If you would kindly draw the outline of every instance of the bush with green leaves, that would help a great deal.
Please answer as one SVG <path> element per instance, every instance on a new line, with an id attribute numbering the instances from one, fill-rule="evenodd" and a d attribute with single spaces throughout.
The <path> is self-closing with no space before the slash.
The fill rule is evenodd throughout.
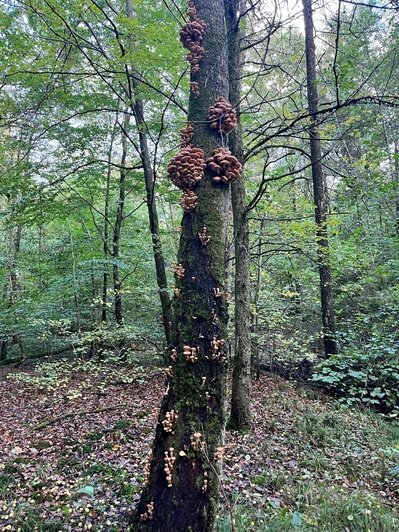
<path id="1" fill-rule="evenodd" d="M 312 379 L 340 397 L 341 402 L 349 405 L 356 404 L 361 404 L 392 415 L 399 414 L 399 345 L 378 345 L 368 344 L 363 351 L 350 350 L 330 357 L 316 366 Z"/>

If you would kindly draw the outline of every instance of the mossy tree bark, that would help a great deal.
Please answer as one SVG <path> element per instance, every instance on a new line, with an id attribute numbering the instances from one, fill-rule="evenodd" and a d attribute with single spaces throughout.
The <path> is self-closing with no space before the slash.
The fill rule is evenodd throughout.
<path id="1" fill-rule="evenodd" d="M 234 230 L 235 267 L 235 353 L 234 360 L 230 417 L 228 424 L 229 428 L 241 431 L 249 431 L 251 422 L 250 404 L 251 382 L 251 318 L 250 299 L 251 293 L 250 270 L 249 235 L 245 187 L 244 180 L 240 180 L 232 184 L 231 193 Z M 228 33 L 229 63 L 229 76 L 230 84 L 229 97 L 230 101 L 237 111 L 238 127 L 229 134 L 229 147 L 232 153 L 243 163 L 243 146 L 240 125 L 240 96 L 241 90 L 242 56 L 240 49 L 241 34 L 240 27 L 240 14 L 244 12 L 245 6 L 243 0 L 225 0 L 225 4 Z"/>
<path id="2" fill-rule="evenodd" d="M 177 294 L 174 299 L 170 371 L 172 376 L 168 378 L 167 391 L 161 406 L 151 458 L 148 464 L 148 476 L 135 517 L 135 529 L 157 531 L 207 531 L 213 528 L 218 502 L 220 462 L 219 455 L 222 447 L 225 421 L 226 369 L 225 347 L 217 341 L 225 340 L 228 316 L 225 295 L 229 202 L 228 186 L 212 184 L 211 176 L 205 170 L 205 176 L 194 190 L 198 197 L 196 210 L 183 215 L 178 261 L 184 268 L 184 277 L 177 277 Z M 228 67 L 226 26 L 223 0 L 194 0 L 198 16 L 207 23 L 203 43 L 205 51 L 198 73 L 191 73 L 191 80 L 198 83 L 199 95 L 190 94 L 189 115 L 195 129 L 192 146 L 203 149 L 206 158 L 223 142 L 218 133 L 211 130 L 207 122 L 207 109 L 221 96 L 228 98 Z M 183 345 L 197 348 L 198 361 L 190 362 L 183 355 Z M 175 458 L 168 485 L 165 470 L 167 463 L 164 457 Z M 204 246 L 199 237 L 205 226 L 211 240 Z M 165 430 L 173 412 L 178 416 L 171 424 L 172 432 Z"/>
<path id="3" fill-rule="evenodd" d="M 325 357 L 337 353 L 335 317 L 333 304 L 332 281 L 332 276 L 330 262 L 330 252 L 328 236 L 327 217 L 328 208 L 323 175 L 321 144 L 319 131 L 317 126 L 318 98 L 316 66 L 312 0 L 303 0 L 305 31 L 305 42 L 307 81 L 307 89 L 309 112 L 311 116 L 311 122 L 309 128 L 309 132 L 311 155 L 312 177 L 315 207 L 316 237 L 320 283 L 321 306 L 323 333 Z"/>

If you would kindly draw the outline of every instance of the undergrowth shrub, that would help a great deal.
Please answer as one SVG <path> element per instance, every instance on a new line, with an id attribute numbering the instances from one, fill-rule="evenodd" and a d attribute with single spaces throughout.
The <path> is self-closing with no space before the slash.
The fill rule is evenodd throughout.
<path id="1" fill-rule="evenodd" d="M 361 404 L 385 413 L 389 413 L 393 416 L 399 415 L 399 346 L 374 346 L 363 351 L 349 350 L 341 354 L 332 356 L 318 364 L 312 377 L 313 381 L 320 383 L 324 387 L 338 396 L 340 401 L 348 405 Z"/>

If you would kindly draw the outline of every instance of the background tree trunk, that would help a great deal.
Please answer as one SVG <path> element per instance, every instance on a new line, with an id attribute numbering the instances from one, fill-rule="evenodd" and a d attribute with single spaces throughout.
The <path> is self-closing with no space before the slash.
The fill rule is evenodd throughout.
<path id="1" fill-rule="evenodd" d="M 117 325 L 121 327 L 123 326 L 123 310 L 121 289 L 122 289 L 118 262 L 119 258 L 119 248 L 121 231 L 124 215 L 124 210 L 126 191 L 126 176 L 127 172 L 126 168 L 127 154 L 127 134 L 130 123 L 130 115 L 125 113 L 124 118 L 122 136 L 122 151 L 120 167 L 119 192 L 119 196 L 113 234 L 113 257 L 114 261 L 113 268 L 114 305 L 115 311 L 115 317 Z"/>
<path id="2" fill-rule="evenodd" d="M 181 293 L 174 300 L 174 313 L 172 333 L 172 359 L 167 391 L 162 405 L 150 462 L 148 482 L 142 494 L 137 513 L 137 525 L 139 530 L 166 531 L 212 531 L 218 504 L 220 462 L 218 452 L 222 446 L 225 421 L 226 357 L 223 341 L 227 334 L 226 270 L 229 206 L 228 186 L 214 185 L 206 171 L 203 179 L 195 189 L 198 199 L 198 206 L 193 212 L 184 214 L 178 257 L 178 261 L 185 269 L 183 278 L 177 277 L 177 287 Z M 223 0 L 195 0 L 198 16 L 207 23 L 203 44 L 205 51 L 198 73 L 191 73 L 191 80 L 198 83 L 200 94 L 190 96 L 189 116 L 194 126 L 193 146 L 204 149 L 206 159 L 221 142 L 219 134 L 211 130 L 207 122 L 207 108 L 222 96 L 228 98 L 227 41 Z M 198 360 L 190 363 L 183 355 L 183 346 L 196 347 Z M 166 465 L 165 457 L 175 457 L 169 488 L 164 469 Z M 205 225 L 210 239 L 208 245 L 202 245 L 198 233 L 204 230 Z M 176 412 L 172 433 L 165 430 L 166 419 Z M 145 520 L 149 505 L 153 505 L 152 518 Z M 218 288 L 222 297 L 214 297 Z M 211 347 L 220 341 L 219 349 Z"/>
<path id="3" fill-rule="evenodd" d="M 133 77 L 129 79 L 129 97 L 133 101 L 132 108 L 139 135 L 140 156 L 143 167 L 146 192 L 149 222 L 149 226 L 151 234 L 156 275 L 161 305 L 164 331 L 167 345 L 169 345 L 171 340 L 171 300 L 169 295 L 167 277 L 165 263 L 160 235 L 158 215 L 155 199 L 155 175 L 153 166 L 151 162 L 147 136 L 147 127 L 144 115 L 144 108 L 142 100 L 138 96 L 138 83 Z M 129 18 L 133 18 L 134 14 L 132 0 L 126 0 L 126 13 Z M 132 46 L 134 46 L 133 37 L 131 39 Z"/>
<path id="4" fill-rule="evenodd" d="M 313 189 L 315 206 L 316 240 L 320 281 L 321 307 L 325 357 L 337 353 L 335 317 L 333 305 L 332 278 L 330 263 L 330 253 L 328 237 L 327 218 L 328 208 L 323 177 L 321 145 L 320 137 L 317 125 L 318 99 L 315 46 L 312 5 L 312 0 L 303 0 L 305 29 L 307 82 L 307 89 L 309 112 L 311 116 L 311 123 L 309 128 Z"/>
<path id="5" fill-rule="evenodd" d="M 229 422 L 229 428 L 242 431 L 249 430 L 251 422 L 250 407 L 251 379 L 251 314 L 250 303 L 251 288 L 250 271 L 249 232 L 244 179 L 240 180 L 232 184 L 231 191 L 234 231 L 235 267 L 235 347 L 232 388 L 231 407 Z M 230 84 L 229 97 L 230 101 L 237 111 L 238 121 L 238 127 L 229 134 L 229 147 L 231 152 L 243 163 L 243 149 L 242 136 L 239 122 L 242 64 L 240 47 L 241 37 L 239 18 L 240 14 L 244 12 L 244 3 L 240 0 L 225 0 L 228 38 L 229 58 L 229 78 Z"/>
<path id="6" fill-rule="evenodd" d="M 111 166 L 113 148 L 116 132 L 118 118 L 118 114 L 111 133 L 110 143 L 107 160 L 108 166 L 107 164 L 106 186 L 104 202 L 104 220 L 103 243 L 104 266 L 103 275 L 102 297 L 101 304 L 101 322 L 104 323 L 107 321 L 107 307 L 108 289 L 109 267 L 108 263 L 109 247 L 109 214 L 110 192 L 112 165 Z"/>

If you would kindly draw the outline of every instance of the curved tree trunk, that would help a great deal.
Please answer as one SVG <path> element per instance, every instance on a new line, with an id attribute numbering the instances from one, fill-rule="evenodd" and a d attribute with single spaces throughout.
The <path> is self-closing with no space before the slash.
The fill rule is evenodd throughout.
<path id="1" fill-rule="evenodd" d="M 231 408 L 229 422 L 229 428 L 242 431 L 250 430 L 251 419 L 250 408 L 251 378 L 251 316 L 250 301 L 251 291 L 249 241 L 249 230 L 246 206 L 245 181 L 242 179 L 232 184 L 231 192 L 234 230 L 235 266 L 235 350 L 232 387 Z M 229 94 L 230 101 L 236 109 L 239 121 L 239 107 L 240 101 L 242 65 L 240 47 L 241 34 L 239 23 L 239 15 L 244 11 L 243 0 L 225 0 L 226 14 L 228 33 L 230 89 Z M 243 150 L 241 130 L 239 126 L 229 134 L 229 146 L 233 154 L 242 162 L 243 158 Z"/>
<path id="2" fill-rule="evenodd" d="M 311 155 L 312 175 L 315 209 L 316 233 L 316 240 L 320 281 L 321 306 L 322 316 L 324 349 L 326 357 L 337 352 L 335 317 L 333 305 L 332 278 L 330 263 L 330 254 L 327 223 L 327 203 L 323 175 L 321 145 L 320 137 L 317 125 L 318 99 L 314 34 L 312 0 L 303 0 L 306 48 L 307 88 L 309 112 L 311 116 L 311 123 L 309 129 Z"/>
<path id="3" fill-rule="evenodd" d="M 146 468 L 148 475 L 138 508 L 136 519 L 136 529 L 164 532 L 212 531 L 217 509 L 219 486 L 220 458 L 222 451 L 225 415 L 226 369 L 227 359 L 223 342 L 227 333 L 226 269 L 229 205 L 228 186 L 213 184 L 207 169 L 204 177 L 195 189 L 197 208 L 183 216 L 178 262 L 185 270 L 178 269 L 173 315 L 171 363 L 166 394 L 162 404 L 154 443 Z M 221 96 L 228 97 L 227 43 L 223 0 L 194 0 L 199 17 L 207 23 L 203 44 L 205 51 L 198 73 L 191 72 L 191 81 L 198 83 L 199 95 L 191 93 L 189 109 L 190 120 L 194 123 L 193 147 L 204 149 L 206 159 L 222 140 L 207 124 L 207 108 Z M 196 349 L 196 354 L 192 360 L 182 354 L 189 346 Z M 210 240 L 204 245 L 199 236 L 205 227 Z"/>

